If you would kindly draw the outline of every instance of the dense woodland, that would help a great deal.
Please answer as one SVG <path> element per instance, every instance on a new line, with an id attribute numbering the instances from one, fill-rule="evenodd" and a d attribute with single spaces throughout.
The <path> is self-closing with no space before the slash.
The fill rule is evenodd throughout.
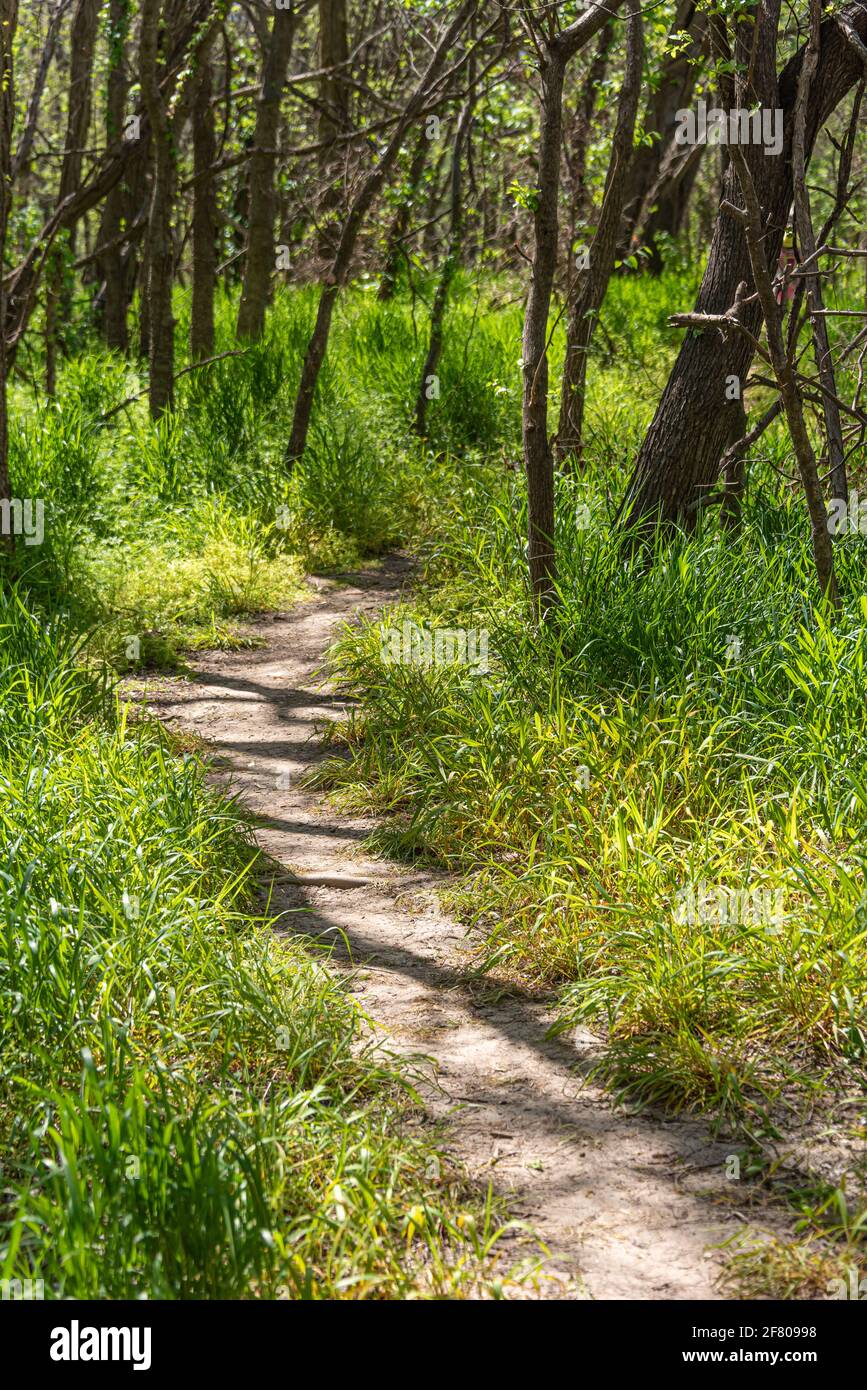
<path id="1" fill-rule="evenodd" d="M 726 1295 L 825 1298 L 842 1271 L 863 1266 L 867 1023 L 867 455 L 867 4 L 732 0 L 539 4 L 509 0 L 0 0 L 0 921 L 0 1144 L 0 1277 L 43 1282 L 45 1298 L 492 1298 L 544 1287 L 532 1236 L 515 1252 L 507 1198 L 452 1168 L 423 1124 L 402 1062 L 369 1049 L 353 998 L 298 936 L 277 935 L 262 902 L 262 864 L 250 815 L 208 779 L 209 747 L 162 729 L 129 691 L 190 673 L 198 652 L 255 650 L 251 617 L 305 603 L 306 577 L 352 574 L 397 551 L 412 558 L 413 584 L 389 613 L 350 624 L 329 653 L 329 672 L 353 710 L 330 725 L 317 788 L 345 813 L 373 814 L 378 853 L 447 870 L 480 978 L 551 1001 L 557 1034 L 590 1028 L 612 1104 L 694 1113 L 738 1155 L 743 1186 L 773 1214 L 773 1234 L 729 1252 Z M 811 1148 L 817 1125 L 832 1141 L 820 1162 Z"/>

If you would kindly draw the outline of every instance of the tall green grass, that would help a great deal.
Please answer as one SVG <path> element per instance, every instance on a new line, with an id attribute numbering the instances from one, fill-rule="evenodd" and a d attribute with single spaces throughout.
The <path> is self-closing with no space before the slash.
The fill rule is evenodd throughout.
<path id="1" fill-rule="evenodd" d="M 0 1278 L 40 1279 L 47 1298 L 415 1297 L 485 1291 L 485 1248 L 494 1234 L 491 1211 L 473 1217 L 427 1141 L 411 1137 L 402 1121 L 409 1097 L 406 1072 L 365 1043 L 362 1016 L 334 978 L 293 939 L 258 917 L 253 842 L 237 808 L 206 787 L 202 763 L 174 757 L 155 728 L 130 722 L 102 678 L 79 661 L 80 641 L 9 589 L 0 595 L 0 1128 Z"/>
<path id="2" fill-rule="evenodd" d="M 351 800 L 397 811 L 391 842 L 404 851 L 425 851 L 472 876 L 466 905 L 485 933 L 489 961 L 513 976 L 561 986 L 561 1027 L 590 1022 L 608 1033 L 607 1071 L 621 1095 L 736 1114 L 766 1104 L 789 1085 L 848 1062 L 862 1075 L 867 1042 L 867 919 L 863 884 L 867 798 L 867 717 L 863 697 L 867 636 L 867 546 L 856 537 L 840 558 L 850 597 L 845 618 L 833 630 L 813 608 L 814 582 L 802 517 L 789 505 L 767 516 L 770 541 L 752 526 L 735 542 L 711 531 L 664 545 L 653 566 L 627 561 L 604 523 L 564 532 L 560 553 L 562 604 L 555 623 L 540 634 L 527 623 L 520 545 L 521 498 L 481 469 L 431 548 L 428 576 L 416 605 L 386 621 L 486 628 L 494 659 L 486 678 L 458 666 L 405 665 L 383 659 L 380 625 L 346 636 L 335 651 L 336 671 L 365 702 L 346 738 L 353 756 L 332 762 L 326 778 Z M 677 921 L 679 896 L 693 885 L 783 893 L 781 923 Z M 567 519 L 591 498 L 590 516 L 604 517 L 604 479 L 587 474 L 577 483 L 561 482 L 560 513 Z"/>
<path id="3" fill-rule="evenodd" d="M 149 664 L 172 663 L 188 645 L 233 643 L 238 617 L 295 600 L 304 569 L 349 567 L 392 546 L 412 545 L 423 561 L 415 599 L 385 620 L 489 632 L 489 672 L 385 661 L 380 623 L 353 628 L 335 649 L 335 672 L 361 699 L 324 778 L 348 803 L 392 812 L 378 839 L 399 854 L 427 854 L 463 875 L 455 898 L 478 932 L 486 968 L 558 992 L 560 1029 L 587 1023 L 606 1037 L 601 1070 L 619 1097 L 702 1109 L 755 1135 L 773 1131 L 781 1102 L 808 1102 L 865 1079 L 865 870 L 867 548 L 857 535 L 836 546 L 846 608 L 833 628 L 818 610 L 803 510 L 776 470 L 790 466 L 784 431 L 770 431 L 752 468 L 742 533 L 723 536 L 711 514 L 693 535 L 661 539 L 652 564 L 625 556 L 610 528 L 613 510 L 679 340 L 666 315 L 690 298 L 695 274 L 684 266 L 658 280 L 627 276 L 612 283 L 593 348 L 588 390 L 586 472 L 558 480 L 559 613 L 541 632 L 527 621 L 524 492 L 520 471 L 520 307 L 512 286 L 463 278 L 455 287 L 426 442 L 411 437 L 411 411 L 426 347 L 425 283 L 382 306 L 361 286 L 341 297 L 304 461 L 287 474 L 282 461 L 314 290 L 281 291 L 261 345 L 180 379 L 175 412 L 153 426 L 141 400 L 110 413 L 143 385 L 132 366 L 94 350 L 66 364 L 56 404 L 48 408 L 17 385 L 12 440 L 13 488 L 48 501 L 46 544 L 24 556 L 26 602 L 9 599 L 4 640 L 7 923 L 2 1005 L 13 1039 L 2 1104 L 11 1128 L 4 1196 L 5 1268 L 67 1292 L 386 1294 L 463 1291 L 477 1281 L 490 1230 L 466 1244 L 453 1193 L 434 1183 L 431 1152 L 399 1136 L 399 1076 L 358 1050 L 358 1015 L 304 953 L 252 920 L 250 843 L 236 813 L 205 789 L 197 763 L 179 766 L 153 732 L 117 720 L 78 643 L 125 669 L 130 634 Z M 685 895 L 707 891 L 783 904 L 773 923 L 684 916 Z M 218 350 L 234 349 L 232 297 L 218 305 Z M 551 381 L 558 381 L 563 323 L 553 331 Z M 186 304 L 178 298 L 178 351 L 183 352 Z"/>
<path id="4" fill-rule="evenodd" d="M 704 1109 L 726 1119 L 768 1124 L 781 1097 L 815 1095 L 817 1086 L 863 1078 L 867 1042 L 867 917 L 864 904 L 867 712 L 863 698 L 867 604 L 867 543 L 853 534 L 836 547 L 846 611 L 832 628 L 818 607 L 803 506 L 766 463 L 754 464 L 742 533 L 726 536 L 710 515 L 693 535 L 661 538 L 654 556 L 626 557 L 610 522 L 677 338 L 665 322 L 673 298 L 689 299 L 690 273 L 671 277 L 616 281 L 606 304 L 589 378 L 587 470 L 557 483 L 558 613 L 540 632 L 527 620 L 524 481 L 494 456 L 465 458 L 424 537 L 423 574 L 415 600 L 385 623 L 487 629 L 493 661 L 488 675 L 475 677 L 467 668 L 402 664 L 383 657 L 382 624 L 348 633 L 335 650 L 335 671 L 363 701 L 324 780 L 350 802 L 396 813 L 383 839 L 400 853 L 426 853 L 465 874 L 464 910 L 480 929 L 487 966 L 560 990 L 560 1028 L 590 1023 L 609 1040 L 601 1068 L 619 1096 Z M 690 890 L 783 904 L 781 920 L 712 920 L 681 920 Z M 776 429 L 761 445 L 775 466 L 790 464 L 784 431 Z M 554 381 L 562 339 L 554 333 Z"/>

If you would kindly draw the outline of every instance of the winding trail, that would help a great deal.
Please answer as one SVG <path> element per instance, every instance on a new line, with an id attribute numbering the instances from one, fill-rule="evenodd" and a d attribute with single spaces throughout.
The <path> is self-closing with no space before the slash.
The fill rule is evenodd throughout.
<path id="1" fill-rule="evenodd" d="M 716 1280 L 722 1257 L 708 1248 L 743 1228 L 734 1184 L 725 1180 L 727 1146 L 709 1141 L 706 1123 L 614 1109 L 604 1091 L 584 1079 L 600 1046 L 589 1033 L 548 1042 L 543 1035 L 550 1017 L 544 1004 L 470 977 L 466 932 L 437 903 L 443 876 L 371 857 L 364 846 L 372 821 L 338 814 L 323 795 L 299 786 L 300 779 L 323 755 L 316 732 L 347 705 L 315 674 L 340 625 L 357 613 L 370 615 L 397 598 L 411 568 L 402 557 L 390 557 L 380 568 L 347 577 L 348 582 L 310 581 L 315 594 L 292 611 L 247 624 L 268 646 L 250 651 L 196 655 L 193 678 L 156 678 L 144 686 L 150 710 L 171 726 L 196 733 L 216 746 L 219 772 L 260 819 L 259 843 L 288 873 L 276 886 L 274 906 L 282 914 L 278 928 L 333 942 L 331 968 L 352 972 L 349 984 L 397 1052 L 430 1057 L 423 1097 L 432 1118 L 447 1119 L 446 1146 L 471 1177 L 505 1195 L 512 1215 L 529 1221 L 551 1252 L 540 1296 L 663 1300 L 717 1298 Z"/>

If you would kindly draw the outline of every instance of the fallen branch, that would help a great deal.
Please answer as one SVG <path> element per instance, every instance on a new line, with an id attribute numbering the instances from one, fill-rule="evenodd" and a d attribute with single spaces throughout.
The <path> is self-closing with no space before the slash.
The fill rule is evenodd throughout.
<path id="1" fill-rule="evenodd" d="M 173 382 L 191 372 L 213 364 L 224 359 L 246 355 L 251 350 L 248 348 L 227 351 L 206 359 L 192 363 L 183 368 L 173 375 Z M 148 393 L 148 388 L 147 387 L 122 401 L 100 416 L 100 422 L 103 423 L 107 421 L 119 412 L 143 397 Z"/>

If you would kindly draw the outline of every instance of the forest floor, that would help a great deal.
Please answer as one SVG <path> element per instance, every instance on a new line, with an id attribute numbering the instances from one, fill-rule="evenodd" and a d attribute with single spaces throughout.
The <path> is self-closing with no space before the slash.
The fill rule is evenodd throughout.
<path id="1" fill-rule="evenodd" d="M 755 1223 L 756 1212 L 746 1215 L 725 1170 L 730 1145 L 710 1140 L 707 1121 L 618 1108 L 589 1075 L 603 1045 L 585 1030 L 546 1041 L 550 1002 L 474 972 L 472 944 L 461 924 L 443 911 L 439 897 L 447 876 L 371 856 L 365 847 L 372 820 L 345 816 L 322 793 L 302 786 L 303 777 L 326 755 L 321 746 L 322 728 L 345 711 L 348 702 L 329 686 L 322 671 L 324 655 L 342 624 L 359 614 L 371 615 L 397 599 L 412 570 L 407 559 L 393 555 L 374 568 L 335 580 L 310 580 L 310 598 L 287 612 L 249 622 L 244 630 L 264 644 L 248 651 L 196 653 L 186 676 L 127 681 L 127 693 L 143 694 L 151 712 L 171 728 L 205 740 L 214 756 L 212 776 L 232 789 L 256 819 L 258 841 L 274 870 L 270 907 L 278 932 L 295 932 L 330 947 L 329 966 L 340 972 L 390 1049 L 405 1056 L 423 1057 L 421 1094 L 431 1122 L 444 1126 L 444 1148 L 472 1180 L 502 1196 L 511 1216 L 532 1226 L 547 1250 L 541 1296 L 640 1299 L 699 1299 L 720 1297 L 721 1243 Z M 761 1212 L 761 1226 L 774 1227 L 773 1213 Z"/>

